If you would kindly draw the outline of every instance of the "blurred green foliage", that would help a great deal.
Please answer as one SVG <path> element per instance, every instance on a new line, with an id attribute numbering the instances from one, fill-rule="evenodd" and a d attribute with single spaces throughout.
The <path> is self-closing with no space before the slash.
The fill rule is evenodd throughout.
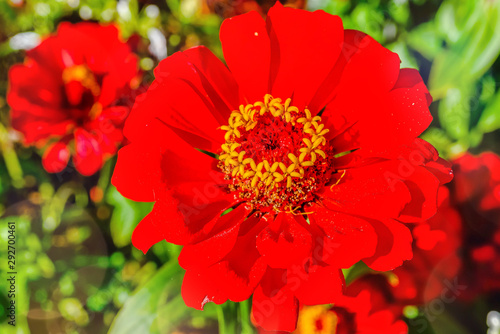
<path id="1" fill-rule="evenodd" d="M 57 0 L 0 0 L 0 195 L 1 199 L 0 214 L 5 218 L 0 221 L 1 241 L 6 240 L 6 221 L 15 221 L 17 225 L 18 254 L 18 322 L 15 331 L 5 323 L 6 313 L 0 308 L 0 333 L 35 333 L 35 327 L 67 333 L 150 333 L 169 333 L 175 330 L 196 333 L 253 333 L 249 317 L 249 302 L 219 306 L 208 304 L 204 312 L 188 309 L 181 300 L 180 291 L 182 272 L 176 260 L 180 247 L 163 242 L 155 245 L 146 256 L 129 244 L 135 225 L 153 208 L 150 203 L 137 203 L 124 198 L 109 183 L 114 161 L 109 162 L 98 175 L 86 179 L 75 173 L 68 175 L 48 175 L 42 168 L 39 156 L 33 150 L 22 147 L 9 127 L 6 99 L 8 67 L 23 60 L 25 46 L 54 31 L 61 21 L 76 22 L 86 20 L 118 24 L 124 38 L 136 38 L 135 50 L 141 58 L 140 64 L 149 82 L 153 80 L 152 70 L 163 56 L 150 51 L 152 32 L 158 32 L 165 38 L 167 55 L 202 43 L 222 57 L 218 31 L 222 19 L 208 12 L 202 0 Z M 500 120 L 500 70 L 497 60 L 500 50 L 500 2 L 488 0 L 309 0 L 309 10 L 321 9 L 342 17 L 345 28 L 364 31 L 401 56 L 402 66 L 419 69 L 434 98 L 431 110 L 435 120 L 423 137 L 434 145 L 444 157 L 452 158 L 466 152 L 498 151 Z M 3 278 L 0 282 L 0 303 L 5 307 L 9 301 L 4 293 L 7 284 Z M 364 268 L 355 268 L 348 274 L 354 278 Z M 448 319 L 441 318 L 441 327 L 446 328 Z M 413 310 L 412 317 L 423 317 Z M 88 196 L 93 191 L 103 196 Z"/>

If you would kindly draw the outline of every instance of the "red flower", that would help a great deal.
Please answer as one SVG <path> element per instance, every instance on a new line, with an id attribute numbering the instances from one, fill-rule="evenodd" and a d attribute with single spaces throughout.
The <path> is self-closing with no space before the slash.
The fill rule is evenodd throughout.
<path id="1" fill-rule="evenodd" d="M 408 334 L 408 329 L 403 319 L 402 307 L 396 303 L 393 294 L 393 288 L 389 283 L 386 274 L 380 274 L 366 274 L 352 282 L 346 289 L 344 295 L 338 298 L 334 305 L 304 306 L 300 308 L 298 320 L 297 329 L 294 334 L 379 334 Z M 286 334 L 282 331 L 266 331 L 258 326 L 258 334 Z"/>
<path id="2" fill-rule="evenodd" d="M 91 175 L 100 169 L 104 160 L 115 154 L 118 146 L 123 140 L 121 129 L 122 124 L 129 111 L 131 89 L 139 84 L 137 59 L 126 44 L 119 39 L 118 30 L 113 26 L 102 26 L 92 23 L 81 23 L 75 24 L 61 23 L 56 34 L 47 38 L 37 47 L 27 52 L 25 64 L 13 66 L 9 72 L 10 87 L 7 99 L 11 109 L 12 127 L 23 133 L 25 145 L 47 146 L 43 156 L 43 166 L 49 172 L 55 173 L 63 171 L 72 155 L 75 167 L 82 175 Z"/>
<path id="3" fill-rule="evenodd" d="M 401 267 L 394 269 L 390 276 L 392 286 L 391 291 L 394 301 L 403 307 L 407 305 L 423 305 L 436 298 L 441 298 L 443 293 L 449 293 L 448 288 L 456 283 L 457 275 L 461 267 L 461 261 L 459 257 L 459 250 L 462 245 L 462 220 L 457 210 L 450 204 L 449 189 L 444 186 L 439 189 L 439 207 L 436 215 L 426 222 L 412 227 L 412 233 L 414 240 L 414 250 L 413 259 L 404 263 Z"/>
<path id="4" fill-rule="evenodd" d="M 454 161 L 454 167 L 457 172 L 455 181 L 450 186 L 453 203 L 463 219 L 463 246 L 462 253 L 464 265 L 460 277 L 460 283 L 468 287 L 460 297 L 464 299 L 472 299 L 478 295 L 500 290 L 500 240 L 500 157 L 493 153 L 488 152 L 477 156 L 467 154 Z"/>
<path id="5" fill-rule="evenodd" d="M 409 332 L 406 324 L 402 319 L 402 314 L 399 309 L 392 308 L 391 303 L 379 288 L 378 278 L 383 279 L 383 276 L 375 275 L 366 280 L 359 280 L 354 282 L 347 288 L 346 295 L 338 299 L 336 303 L 331 307 L 321 306 L 304 307 L 300 312 L 296 334 L 405 334 Z"/>
<path id="6" fill-rule="evenodd" d="M 401 221 L 416 222 L 430 218 L 436 212 L 438 187 L 451 179 L 451 171 L 430 144 L 416 138 L 431 122 L 428 106 L 431 99 L 417 71 L 399 68 L 399 58 L 363 33 L 343 29 L 340 18 L 318 11 L 313 13 L 284 7 L 278 4 L 269 11 L 266 23 L 255 11 L 225 21 L 221 28 L 221 38 L 228 69 L 209 51 L 202 47 L 175 54 L 162 61 L 155 71 L 156 79 L 144 97 L 137 101 L 125 127 L 125 134 L 132 143 L 120 151 L 112 182 L 124 196 L 139 201 L 156 201 L 154 209 L 138 226 L 132 238 L 135 246 L 144 251 L 160 240 L 185 245 L 178 260 L 186 270 L 182 293 L 187 305 L 200 309 L 208 302 L 242 301 L 253 295 L 253 317 L 264 329 L 293 331 L 296 325 L 298 306 L 334 303 L 342 292 L 343 278 L 340 270 L 362 260 L 377 271 L 392 269 L 411 257 L 411 232 Z"/>

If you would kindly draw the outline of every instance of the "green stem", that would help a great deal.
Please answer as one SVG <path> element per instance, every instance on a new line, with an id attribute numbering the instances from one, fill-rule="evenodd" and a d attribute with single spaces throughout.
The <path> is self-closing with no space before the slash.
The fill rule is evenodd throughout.
<path id="1" fill-rule="evenodd" d="M 111 159 L 106 162 L 101 170 L 99 179 L 97 185 L 105 192 L 110 182 L 111 176 L 112 171 L 113 171 L 112 167 L 114 163 L 114 159 Z"/>
<path id="2" fill-rule="evenodd" d="M 246 300 L 246 301 L 241 302 L 238 304 L 239 308 L 239 316 L 241 324 L 241 333 L 244 334 L 253 334 L 255 331 L 250 319 L 250 300 Z"/>
<path id="3" fill-rule="evenodd" d="M 236 304 L 232 302 L 227 302 L 222 305 L 217 305 L 217 314 L 219 326 L 219 334 L 234 334 L 238 333 L 237 328 L 237 318 L 238 316 L 237 311 Z"/>
<path id="4" fill-rule="evenodd" d="M 217 305 L 217 313 L 219 330 L 219 334 L 224 334 L 228 333 L 226 330 L 224 314 L 223 305 Z"/>
<path id="5" fill-rule="evenodd" d="M 10 177 L 11 177 L 13 186 L 17 188 L 22 188 L 24 185 L 23 172 L 16 153 L 12 146 L 12 143 L 8 137 L 8 133 L 5 127 L 0 123 L 0 147 L 5 164 Z"/>

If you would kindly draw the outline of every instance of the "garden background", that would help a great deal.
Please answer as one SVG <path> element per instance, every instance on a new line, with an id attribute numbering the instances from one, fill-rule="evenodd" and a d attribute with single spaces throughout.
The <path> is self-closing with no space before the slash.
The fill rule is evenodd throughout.
<path id="1" fill-rule="evenodd" d="M 154 79 L 153 70 L 159 61 L 176 52 L 198 45 L 205 45 L 222 59 L 218 31 L 223 18 L 256 8 L 263 16 L 273 1 L 187 0 L 0 0 L 0 229 L 1 240 L 0 333 L 109 333 L 113 334 L 140 333 L 255 333 L 249 313 L 250 302 L 207 305 L 203 312 L 186 307 L 180 294 L 183 271 L 176 263 L 180 247 L 161 241 L 145 255 L 131 245 L 131 235 L 136 225 L 152 209 L 152 203 L 137 203 L 122 197 L 110 183 L 116 157 L 109 159 L 100 171 L 91 176 L 82 176 L 69 165 L 62 173 L 48 174 L 41 165 L 42 148 L 23 146 L 20 134 L 11 128 L 9 105 L 6 100 L 9 67 L 23 62 L 26 50 L 34 47 L 46 36 L 55 32 L 59 23 L 89 21 L 116 25 L 139 59 L 144 88 Z M 345 28 L 357 29 L 367 33 L 401 57 L 402 67 L 418 68 L 434 99 L 431 109 L 434 121 L 422 137 L 435 146 L 442 157 L 453 160 L 468 151 L 474 154 L 490 151 L 500 154 L 500 64 L 497 60 L 500 50 L 500 0 L 311 0 L 292 2 L 291 6 L 313 10 L 320 9 L 342 17 Z M 405 307 L 404 318 L 412 333 L 441 334 L 486 333 L 489 325 L 493 333 L 500 333 L 500 315 L 490 311 L 500 311 L 499 291 L 466 300 Z M 7 307 L 6 254 L 7 224 L 10 220 L 17 223 L 17 327 L 8 326 Z M 364 273 L 367 268 L 360 265 L 345 271 L 348 283 Z"/>

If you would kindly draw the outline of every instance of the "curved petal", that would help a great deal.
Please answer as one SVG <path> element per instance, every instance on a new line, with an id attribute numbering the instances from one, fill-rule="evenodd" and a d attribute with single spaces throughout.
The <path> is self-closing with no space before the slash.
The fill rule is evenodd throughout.
<path id="1" fill-rule="evenodd" d="M 312 240 L 310 232 L 297 221 L 302 220 L 304 225 L 308 225 L 302 217 L 289 214 L 280 212 L 272 224 L 278 228 L 266 227 L 257 237 L 257 248 L 259 252 L 268 265 L 273 268 L 287 268 L 294 264 L 301 263 L 311 256 Z"/>
<path id="2" fill-rule="evenodd" d="M 47 148 L 42 158 L 42 164 L 45 170 L 50 173 L 58 173 L 62 171 L 67 165 L 70 157 L 70 153 L 68 148 L 66 144 L 60 141 L 58 141 Z"/>
<path id="3" fill-rule="evenodd" d="M 392 89 L 405 88 L 413 88 L 425 94 L 427 101 L 428 107 L 432 102 L 432 97 L 424 83 L 420 74 L 416 69 L 404 68 L 400 70 L 398 79 L 396 83 Z"/>
<path id="4" fill-rule="evenodd" d="M 319 86 L 324 80 L 335 64 L 342 48 L 343 38 L 343 26 L 340 18 L 321 11 L 310 12 L 284 7 L 278 2 L 269 10 L 267 19 L 269 35 L 271 42 L 271 61 L 273 74 L 271 78 L 272 84 L 272 96 L 285 99 L 293 96 L 293 104 L 301 110 L 310 103 Z M 314 114 L 320 110 L 313 110 Z"/>
<path id="5" fill-rule="evenodd" d="M 224 142 L 223 138 L 224 132 L 217 128 L 226 123 L 232 110 L 238 107 L 237 103 L 238 89 L 234 80 L 229 72 L 221 62 L 207 49 L 200 47 L 182 52 L 178 52 L 162 61 L 155 70 L 156 78 L 146 93 L 137 98 L 133 109 L 125 125 L 124 133 L 126 137 L 132 141 L 137 140 L 148 131 L 147 127 L 154 119 L 159 119 L 186 141 L 195 147 L 212 152 L 220 151 L 220 145 Z"/>
<path id="6" fill-rule="evenodd" d="M 174 195 L 185 198 L 191 196 L 191 200 L 201 202 L 195 205 L 207 204 L 214 198 L 226 196 L 220 185 L 224 184 L 223 176 L 216 167 L 217 160 L 195 149 L 175 132 L 158 119 L 154 119 L 145 127 L 147 131 L 139 138 L 131 144 L 120 150 L 112 181 L 120 193 L 129 198 L 144 201 L 154 201 L 159 198 L 159 191 L 166 186 L 171 188 Z"/>
<path id="7" fill-rule="evenodd" d="M 58 107 L 62 104 L 62 95 L 59 93 L 62 86 L 62 77 L 58 78 L 46 69 L 42 67 L 36 62 L 30 59 L 21 65 L 13 65 L 9 70 L 9 91 L 7 98 L 10 107 L 14 109 L 23 109 L 22 104 L 28 102 L 38 106 L 52 109 L 49 115 L 54 114 L 60 117 L 65 116 L 59 113 Z M 32 113 L 32 109 L 27 109 L 25 116 Z M 47 114 L 38 114 L 38 116 L 47 116 Z"/>
<path id="8" fill-rule="evenodd" d="M 345 175 L 339 180 L 338 184 L 325 187 L 321 193 L 323 205 L 331 210 L 351 213 L 358 216 L 378 218 L 397 218 L 406 205 L 411 199 L 411 195 L 408 189 L 402 180 L 401 171 L 402 166 L 400 161 L 395 160 L 393 161 L 384 161 L 361 167 L 346 170 Z"/>
<path id="9" fill-rule="evenodd" d="M 141 95 L 136 99 L 135 104 L 125 124 L 124 133 L 127 138 L 133 142 L 138 140 L 148 132 L 150 124 L 156 120 L 163 122 L 167 127 L 195 147 L 209 151 L 214 152 L 220 149 L 220 145 L 223 141 L 224 132 L 216 129 L 221 126 L 210 112 L 204 98 L 196 93 L 191 86 L 190 82 L 182 79 L 170 78 L 166 80 L 155 80 L 146 93 Z"/>
<path id="10" fill-rule="evenodd" d="M 372 111 L 363 109 L 370 98 L 389 92 L 394 86 L 398 78 L 400 69 L 400 61 L 398 55 L 385 48 L 368 35 L 356 30 L 344 30 L 344 41 L 341 53 L 335 66 L 328 74 L 327 78 L 319 88 L 312 103 L 315 109 L 321 109 L 327 104 L 333 104 L 325 110 L 322 117 L 326 119 L 335 114 L 340 110 L 348 116 L 349 121 L 353 121 L 359 118 Z M 365 96 L 361 100 L 359 96 Z"/>
<path id="11" fill-rule="evenodd" d="M 184 301 L 187 306 L 194 308 L 198 310 L 203 310 L 204 306 L 209 302 L 213 302 L 217 304 L 222 304 L 228 300 L 222 290 L 222 285 L 220 284 L 223 273 L 220 268 L 222 264 L 218 264 L 201 270 L 188 270 L 184 276 L 181 291 L 182 296 Z"/>
<path id="12" fill-rule="evenodd" d="M 240 234 L 231 252 L 222 260 L 225 267 L 225 272 L 224 277 L 226 278 L 224 290 L 230 300 L 237 302 L 245 300 L 249 298 L 265 273 L 267 266 L 262 257 L 256 249 L 256 235 L 268 224 L 265 220 L 253 215 L 241 225 L 239 230 Z M 241 233 L 246 231 L 245 225 L 253 226 L 245 233 Z"/>
<path id="13" fill-rule="evenodd" d="M 345 283 L 342 271 L 336 267 L 330 266 L 325 266 L 312 265 L 308 267 L 307 278 L 301 281 L 300 282 L 295 290 L 291 288 L 301 304 L 308 305 L 330 304 L 335 302 L 342 294 Z M 289 271 L 288 276 L 288 281 L 292 281 L 291 280 L 298 277 L 291 276 Z"/>
<path id="14" fill-rule="evenodd" d="M 217 303 L 221 303 L 228 299 L 238 302 L 248 299 L 251 295 L 266 271 L 267 266 L 262 260 L 255 247 L 255 233 L 262 228 L 264 221 L 259 222 L 260 218 L 255 215 L 245 221 L 255 226 L 251 230 L 252 232 L 238 237 L 234 244 L 234 248 L 219 262 L 207 268 L 202 266 L 188 268 L 183 288 L 183 296 L 186 301 L 187 305 L 197 308 L 202 308 L 204 304 L 210 301 Z"/>
<path id="15" fill-rule="evenodd" d="M 317 225 L 325 234 L 322 241 L 322 253 L 321 260 L 337 268 L 348 268 L 363 259 L 374 255 L 377 242 L 377 236 L 371 224 L 367 221 L 358 217 L 330 210 L 317 206 L 310 209 L 315 212 L 308 216 L 312 225 Z"/>
<path id="16" fill-rule="evenodd" d="M 234 77 L 238 83 L 242 93 L 249 103 L 260 101 L 270 92 L 269 85 L 270 63 L 270 46 L 269 37 L 266 30 L 265 22 L 257 12 L 253 11 L 242 15 L 225 20 L 222 24 L 220 30 L 220 38 L 225 60 Z"/>
<path id="17" fill-rule="evenodd" d="M 435 177 L 433 173 L 424 168 L 419 166 L 415 170 L 410 177 L 405 180 L 406 185 L 410 191 L 411 195 L 411 200 L 401 213 L 400 220 L 407 222 L 417 222 L 429 219 L 436 213 L 438 200 L 438 189 L 440 185 L 440 181 Z"/>
<path id="18" fill-rule="evenodd" d="M 219 261 L 232 250 L 238 238 L 239 226 L 252 210 L 242 205 L 223 216 L 217 219 L 218 231 L 209 234 L 207 238 L 197 243 L 184 246 L 178 258 L 179 263 L 183 268 L 188 269 L 195 267 L 207 267 Z"/>
<path id="19" fill-rule="evenodd" d="M 252 305 L 252 316 L 256 323 L 263 328 L 270 331 L 281 330 L 291 332 L 296 329 L 299 303 L 293 294 L 286 285 L 286 271 L 277 269 L 268 269 L 261 283 L 256 289 L 253 296 Z"/>
<path id="20" fill-rule="evenodd" d="M 216 198 L 211 202 L 201 204 L 196 203 L 197 199 L 176 197 L 170 192 L 163 192 L 156 202 L 151 212 L 140 222 L 146 226 L 156 226 L 156 234 L 160 235 L 168 242 L 180 245 L 184 245 L 199 241 L 210 232 L 217 223 L 217 218 L 232 204 L 223 198 Z M 158 235 L 150 237 L 158 240 Z M 140 249 L 147 252 L 147 249 Z M 140 245 L 135 245 L 138 249 Z M 143 237 L 148 238 L 147 234 Z"/>
<path id="21" fill-rule="evenodd" d="M 159 194 L 164 186 L 160 168 L 162 159 L 162 155 L 160 150 L 151 150 L 147 149 L 141 144 L 132 143 L 122 148 L 118 152 L 118 157 L 112 178 L 112 183 L 122 195 L 135 201 L 151 202 L 157 199 L 155 194 Z"/>
<path id="22" fill-rule="evenodd" d="M 95 137 L 88 132 L 80 128 L 75 130 L 74 136 L 75 138 L 75 152 L 73 161 L 76 168 L 81 175 L 89 176 L 95 173 L 102 167 L 103 161 L 103 157 L 101 148 L 98 142 Z"/>
<path id="23" fill-rule="evenodd" d="M 426 169 L 433 173 L 433 174 L 440 182 L 440 184 L 445 184 L 451 182 L 454 176 L 451 163 L 439 157 L 436 161 L 429 162 L 425 164 Z"/>
<path id="24" fill-rule="evenodd" d="M 378 242 L 376 251 L 374 256 L 363 260 L 370 268 L 379 271 L 386 271 L 391 270 L 401 265 L 403 261 L 412 259 L 413 255 L 412 250 L 412 236 L 410 230 L 405 226 L 403 224 L 393 220 L 388 219 L 380 221 L 371 221 L 372 224 L 378 236 Z"/>
<path id="25" fill-rule="evenodd" d="M 164 235 L 159 230 L 157 226 L 155 225 L 153 220 L 146 217 L 140 222 L 134 230 L 132 236 L 132 243 L 136 248 L 140 250 L 145 254 L 155 244 L 163 240 L 164 240 Z"/>

